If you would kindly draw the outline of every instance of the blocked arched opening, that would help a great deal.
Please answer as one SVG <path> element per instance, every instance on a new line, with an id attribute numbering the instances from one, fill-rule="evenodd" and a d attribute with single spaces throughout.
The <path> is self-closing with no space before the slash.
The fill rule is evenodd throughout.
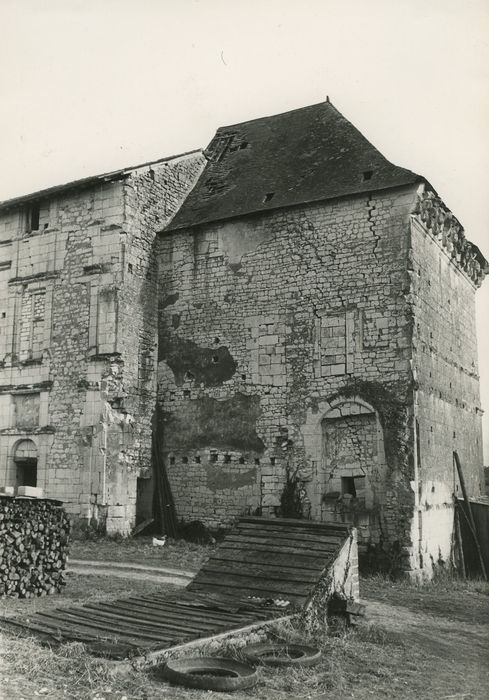
<path id="1" fill-rule="evenodd" d="M 16 482 L 17 486 L 37 486 L 38 453 L 36 444 L 31 439 L 26 439 L 18 442 L 14 448 L 13 459 L 16 471 Z"/>
<path id="2" fill-rule="evenodd" d="M 321 422 L 323 454 L 322 459 L 322 495 L 321 516 L 323 520 L 348 522 L 358 527 L 360 540 L 376 539 L 375 530 L 378 526 L 378 518 L 375 513 L 382 503 L 385 477 L 385 462 L 383 430 L 377 413 L 373 407 L 359 398 L 347 398 L 335 401 L 324 415 Z"/>

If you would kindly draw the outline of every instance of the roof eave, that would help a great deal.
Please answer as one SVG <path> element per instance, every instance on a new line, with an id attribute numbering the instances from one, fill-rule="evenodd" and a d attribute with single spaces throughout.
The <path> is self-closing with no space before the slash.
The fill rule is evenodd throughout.
<path id="1" fill-rule="evenodd" d="M 398 184 L 380 187 L 370 190 L 360 190 L 338 195 L 322 197 L 288 204 L 284 204 L 267 207 L 266 209 L 253 209 L 235 214 L 210 219 L 200 220 L 194 223 L 185 223 L 172 226 L 172 220 L 162 229 L 158 233 L 164 233 L 194 228 L 245 217 L 269 213 L 282 209 L 286 209 L 309 205 L 322 202 L 347 199 L 351 197 L 357 197 L 364 194 L 371 194 L 413 186 L 422 182 L 429 184 L 424 177 L 413 173 L 413 180 Z M 175 218 L 178 215 L 176 211 Z"/>

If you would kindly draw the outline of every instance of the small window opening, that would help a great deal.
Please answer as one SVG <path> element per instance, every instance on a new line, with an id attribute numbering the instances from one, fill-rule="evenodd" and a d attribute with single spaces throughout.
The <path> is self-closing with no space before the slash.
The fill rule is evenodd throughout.
<path id="1" fill-rule="evenodd" d="M 245 458 L 242 456 L 241 456 L 238 461 L 239 461 L 239 464 L 245 464 Z"/>
<path id="2" fill-rule="evenodd" d="M 266 194 L 263 200 L 263 203 L 266 203 L 272 200 L 275 194 L 276 193 L 272 192 Z"/>
<path id="3" fill-rule="evenodd" d="M 215 337 L 214 340 L 214 344 L 219 345 L 220 343 L 220 339 L 219 337 Z"/>
<path id="4" fill-rule="evenodd" d="M 169 399 L 170 401 L 174 401 L 175 399 L 175 392 L 170 392 Z"/>
<path id="5" fill-rule="evenodd" d="M 270 459 L 270 463 L 271 465 L 275 465 L 276 461 L 276 458 L 275 457 L 271 457 Z"/>
<path id="6" fill-rule="evenodd" d="M 133 265 L 132 263 L 128 263 L 128 270 L 131 274 L 133 271 Z"/>
<path id="7" fill-rule="evenodd" d="M 254 461 L 255 465 L 260 465 L 260 460 L 259 458 L 255 458 Z"/>
<path id="8" fill-rule="evenodd" d="M 201 459 L 200 455 L 196 455 L 195 458 L 195 462 L 197 463 L 201 463 Z"/>
<path id="9" fill-rule="evenodd" d="M 6 312 L 2 312 L 1 316 L 2 318 L 6 318 Z"/>
<path id="10" fill-rule="evenodd" d="M 342 495 L 350 495 L 355 498 L 357 494 L 356 491 L 355 481 L 354 477 L 341 477 Z"/>
<path id="11" fill-rule="evenodd" d="M 453 434 L 453 438 L 456 438 L 456 431 L 454 431 Z"/>
<path id="12" fill-rule="evenodd" d="M 187 456 L 183 456 L 182 458 L 182 462 L 183 464 L 187 464 L 188 462 L 188 458 Z"/>
<path id="13" fill-rule="evenodd" d="M 231 455 L 229 454 L 225 454 L 224 461 L 224 463 L 228 463 L 227 464 L 231 463 Z"/>
<path id="14" fill-rule="evenodd" d="M 210 461 L 214 463 L 216 463 L 218 460 L 218 454 L 216 453 L 211 453 L 210 457 Z"/>
<path id="15" fill-rule="evenodd" d="M 349 495 L 353 498 L 359 499 L 365 501 L 365 488 L 366 478 L 362 475 L 357 476 L 349 477 L 342 477 L 341 481 L 342 483 L 342 495 Z"/>
<path id="16" fill-rule="evenodd" d="M 241 377 L 242 380 L 245 381 L 246 381 L 246 374 L 242 374 Z"/>
<path id="17" fill-rule="evenodd" d="M 187 389 L 183 391 L 183 394 L 184 398 L 188 398 L 192 395 L 191 394 L 190 390 Z"/>
<path id="18" fill-rule="evenodd" d="M 26 232 L 36 231 L 39 229 L 40 209 L 40 205 L 37 201 L 33 203 L 31 203 L 27 210 L 26 225 Z"/>
<path id="19" fill-rule="evenodd" d="M 174 456 L 170 456 L 169 461 L 170 465 L 174 465 L 175 463 L 175 458 Z"/>
<path id="20" fill-rule="evenodd" d="M 363 172 L 363 181 L 367 181 L 371 179 L 373 174 L 373 172 L 372 170 L 368 170 Z"/>

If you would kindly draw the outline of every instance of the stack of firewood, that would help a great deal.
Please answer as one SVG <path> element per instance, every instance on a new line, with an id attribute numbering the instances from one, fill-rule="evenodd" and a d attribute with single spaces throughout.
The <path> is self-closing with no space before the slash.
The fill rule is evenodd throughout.
<path id="1" fill-rule="evenodd" d="M 68 555 L 69 520 L 60 502 L 46 499 L 14 498 L 0 495 L 0 598 L 8 596 L 26 598 L 59 592 L 64 583 L 64 571 Z"/>

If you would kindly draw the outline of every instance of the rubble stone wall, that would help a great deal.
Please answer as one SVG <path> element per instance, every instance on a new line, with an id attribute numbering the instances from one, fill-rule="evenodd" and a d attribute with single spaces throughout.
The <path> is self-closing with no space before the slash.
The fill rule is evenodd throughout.
<path id="1" fill-rule="evenodd" d="M 375 417 L 377 452 L 385 474 L 384 486 L 372 505 L 369 527 L 373 542 L 394 541 L 408 547 L 414 494 L 409 484 L 413 477 L 411 338 L 412 326 L 407 267 L 409 240 L 409 218 L 415 199 L 414 187 L 305 206 L 163 234 L 158 242 L 160 307 L 158 383 L 167 467 L 180 518 L 201 519 L 213 526 L 227 524 L 239 514 L 258 510 L 268 515 L 279 511 L 287 473 L 297 484 L 305 510 L 319 520 L 331 470 L 324 443 L 324 418 L 334 409 L 340 417 L 343 405 L 348 403 L 348 415 L 366 411 Z M 372 468 L 378 467 L 372 454 Z"/>
<path id="2" fill-rule="evenodd" d="M 481 411 L 479 388 L 475 311 L 476 278 L 472 278 L 460 263 L 460 256 L 418 216 L 414 215 L 411 230 L 412 264 L 412 297 L 414 318 L 413 341 L 413 359 L 417 384 L 416 401 L 418 481 L 416 485 L 417 497 L 417 520 L 413 525 L 413 540 L 419 544 L 419 566 L 430 575 L 433 568 L 444 562 L 449 562 L 453 535 L 453 493 L 461 498 L 461 491 L 453 460 L 453 450 L 459 454 L 469 495 L 476 497 L 484 493 Z"/>
<path id="3" fill-rule="evenodd" d="M 119 179 L 56 195 L 41 203 L 39 230 L 27 231 L 28 206 L 0 214 L 0 289 L 4 302 L 0 312 L 0 483 L 14 485 L 19 476 L 15 450 L 21 439 L 31 439 L 37 451 L 37 482 L 49 497 L 64 501 L 69 513 L 86 518 L 104 516 L 109 531 L 127 532 L 135 523 L 137 478 L 150 475 L 151 425 L 155 399 L 156 283 L 153 245 L 156 233 L 175 211 L 202 168 L 202 155 L 192 154 L 128 172 Z M 29 407 L 27 424 L 25 411 L 19 411 L 19 400 Z"/>

